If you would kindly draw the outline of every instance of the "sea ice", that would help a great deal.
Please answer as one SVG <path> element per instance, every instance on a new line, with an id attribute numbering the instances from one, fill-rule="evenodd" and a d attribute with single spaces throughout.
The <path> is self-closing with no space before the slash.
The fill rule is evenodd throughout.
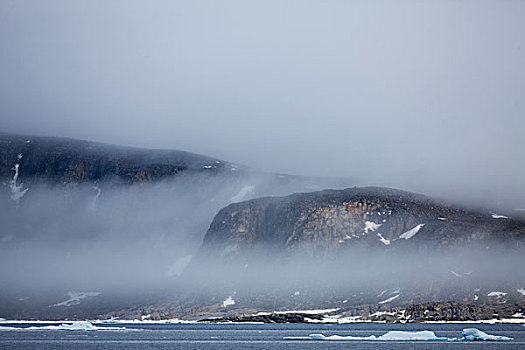
<path id="1" fill-rule="evenodd" d="M 71 323 L 66 323 L 59 325 L 40 326 L 22 327 L 0 327 L 0 331 L 26 331 L 55 330 L 78 331 L 122 331 L 129 330 L 124 327 L 99 327 L 94 325 L 90 322 L 86 321 L 78 321 Z"/>
<path id="2" fill-rule="evenodd" d="M 511 337 L 489 335 L 475 328 L 470 328 L 466 329 L 463 329 L 461 338 L 455 338 L 437 337 L 434 332 L 425 330 L 426 331 L 390 331 L 380 336 L 375 336 L 373 335 L 361 337 L 357 336 L 344 336 L 336 335 L 326 336 L 322 334 L 311 334 L 307 337 L 284 337 L 288 340 L 321 340 L 336 341 L 340 340 L 347 341 L 512 341 Z"/>
<path id="3" fill-rule="evenodd" d="M 463 329 L 462 334 L 462 340 L 469 341 L 508 341 L 512 340 L 512 338 L 503 336 L 500 336 L 490 335 L 486 333 L 475 328 L 466 328 L 468 329 Z"/>

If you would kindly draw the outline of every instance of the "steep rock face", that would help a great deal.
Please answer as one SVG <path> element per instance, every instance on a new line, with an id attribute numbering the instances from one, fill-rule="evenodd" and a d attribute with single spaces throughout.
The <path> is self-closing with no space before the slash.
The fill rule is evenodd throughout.
<path id="1" fill-rule="evenodd" d="M 62 138 L 26 136 L 0 133 L 0 179 L 7 179 L 12 178 L 14 165 L 19 164 L 21 180 L 25 182 L 38 181 L 47 181 L 64 184 L 113 180 L 128 184 L 165 179 L 186 171 L 205 172 L 215 172 L 225 169 L 230 170 L 229 164 L 215 159 L 183 151 L 163 150 L 149 150 L 109 145 L 99 143 Z"/>
<path id="2" fill-rule="evenodd" d="M 216 254 L 225 260 L 247 254 L 254 248 L 289 254 L 297 253 L 320 257 L 330 255 L 350 247 L 373 247 L 390 250 L 409 245 L 422 249 L 431 249 L 470 244 L 488 244 L 510 241 L 515 245 L 523 245 L 525 234 L 525 222 L 506 218 L 495 218 L 487 213 L 479 213 L 440 204 L 424 196 L 392 189 L 366 187 L 298 194 L 279 198 L 263 198 L 229 205 L 216 215 L 204 240 L 203 249 L 207 255 Z"/>

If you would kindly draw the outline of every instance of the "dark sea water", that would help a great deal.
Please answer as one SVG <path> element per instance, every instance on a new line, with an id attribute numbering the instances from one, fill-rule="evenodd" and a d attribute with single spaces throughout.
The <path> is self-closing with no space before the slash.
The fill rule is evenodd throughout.
<path id="1" fill-rule="evenodd" d="M 119 326 L 129 329 L 125 331 L 108 331 L 102 330 L 90 331 L 42 330 L 0 330 L 0 349 L 40 350 L 53 349 L 206 349 L 437 349 L 471 350 L 492 349 L 525 349 L 525 327 L 521 325 L 502 325 L 428 324 L 356 324 L 334 325 L 296 324 L 163 324 L 157 325 L 131 324 L 105 325 L 97 325 L 103 327 Z M 313 333 L 321 333 L 327 336 L 332 335 L 358 336 L 381 335 L 391 330 L 410 331 L 431 330 L 438 336 L 460 339 L 462 328 L 477 328 L 489 334 L 513 337 L 514 341 L 504 342 L 448 342 L 426 341 L 397 341 L 393 342 L 377 341 L 364 341 L 288 340 L 283 338 L 291 336 L 307 336 Z M 43 325 L 22 324 L 24 325 L 9 325 L 16 327 L 39 326 Z"/>

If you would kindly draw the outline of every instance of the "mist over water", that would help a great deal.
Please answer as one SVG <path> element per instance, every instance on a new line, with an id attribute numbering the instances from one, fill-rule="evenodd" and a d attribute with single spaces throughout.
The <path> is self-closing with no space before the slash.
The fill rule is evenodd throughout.
<path id="1" fill-rule="evenodd" d="M 231 293 L 242 290 L 301 289 L 346 288 L 358 291 L 364 285 L 371 289 L 420 287 L 438 280 L 461 288 L 474 286 L 524 288 L 523 256 L 506 249 L 486 254 L 483 247 L 441 255 L 407 252 L 389 255 L 365 250 L 337 260 L 317 261 L 303 256 L 291 261 L 252 258 L 250 265 L 221 265 L 204 257 L 196 263 L 195 257 L 214 215 L 227 204 L 254 198 L 352 186 L 383 186 L 418 192 L 446 202 L 520 219 L 525 209 L 525 117 L 525 2 L 521 1 L 313 1 L 154 1 L 76 2 L 53 0 L 0 2 L 0 131 L 31 135 L 62 136 L 139 147 L 185 150 L 248 166 L 243 177 L 185 175 L 152 184 L 121 186 L 106 182 L 63 187 L 31 182 L 24 185 L 23 167 L 19 177 L 0 179 L 0 292 L 20 297 L 42 293 L 129 291 L 145 293 L 185 289 L 190 291 Z M 281 181 L 271 173 L 307 176 Z M 192 275 L 183 271 L 192 265 Z"/>

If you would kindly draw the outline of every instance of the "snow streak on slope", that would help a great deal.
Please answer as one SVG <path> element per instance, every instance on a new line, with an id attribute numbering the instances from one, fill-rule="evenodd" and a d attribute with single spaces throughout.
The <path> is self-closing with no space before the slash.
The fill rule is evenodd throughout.
<path id="1" fill-rule="evenodd" d="M 254 193 L 254 186 L 252 185 L 248 185 L 250 186 L 245 186 L 242 188 L 240 190 L 235 196 L 231 197 L 231 201 L 235 203 L 238 202 L 242 201 L 248 196 Z"/>
<path id="2" fill-rule="evenodd" d="M 84 299 L 97 296 L 101 294 L 100 292 L 81 292 L 71 291 L 66 294 L 70 297 L 66 300 L 62 302 L 53 305 L 51 305 L 56 307 L 65 306 L 67 307 L 80 304 L 80 301 Z"/>
<path id="3" fill-rule="evenodd" d="M 419 224 L 410 230 L 406 232 L 405 232 L 398 238 L 401 238 L 407 240 L 411 238 L 416 234 L 418 233 L 418 231 L 426 224 Z"/>

